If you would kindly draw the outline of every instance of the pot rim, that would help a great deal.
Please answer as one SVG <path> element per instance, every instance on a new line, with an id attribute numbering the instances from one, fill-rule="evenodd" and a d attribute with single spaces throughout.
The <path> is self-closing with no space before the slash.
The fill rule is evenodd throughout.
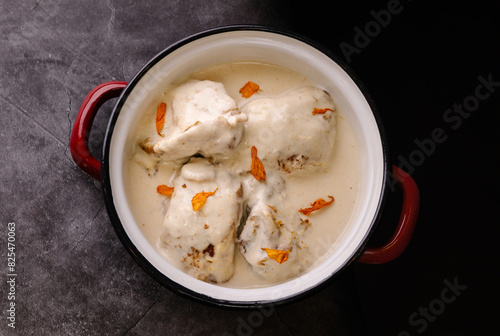
<path id="1" fill-rule="evenodd" d="M 372 99 L 367 92 L 365 86 L 351 68 L 339 57 L 323 46 L 309 38 L 288 30 L 260 25 L 229 25 L 210 29 L 191 35 L 169 46 L 160 52 L 144 65 L 130 81 L 121 94 L 111 114 L 105 135 L 101 163 L 101 179 L 103 195 L 109 218 L 121 242 L 138 264 L 153 278 L 174 292 L 200 301 L 220 306 L 244 308 L 259 307 L 270 304 L 277 305 L 301 299 L 318 291 L 324 287 L 361 256 L 367 247 L 367 243 L 379 223 L 387 192 L 386 183 L 388 170 L 391 166 L 388 161 L 388 152 L 384 129 L 377 109 Z M 373 114 L 381 138 L 383 166 L 383 179 L 375 215 L 357 248 L 353 252 L 333 274 L 323 279 L 313 287 L 276 300 L 256 301 L 225 300 L 208 296 L 190 289 L 177 282 L 173 281 L 160 271 L 140 252 L 126 232 L 115 207 L 112 192 L 109 160 L 113 131 L 124 103 L 127 98 L 141 78 L 154 66 L 166 56 L 185 45 L 199 39 L 216 34 L 235 31 L 257 31 L 283 35 L 304 43 L 321 52 L 342 68 L 357 86 L 366 100 Z"/>

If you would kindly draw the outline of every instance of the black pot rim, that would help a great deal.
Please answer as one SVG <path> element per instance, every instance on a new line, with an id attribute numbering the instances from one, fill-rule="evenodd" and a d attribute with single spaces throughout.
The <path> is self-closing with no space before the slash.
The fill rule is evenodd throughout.
<path id="1" fill-rule="evenodd" d="M 286 29 L 257 25 L 229 25 L 203 31 L 185 38 L 169 46 L 154 57 L 131 79 L 119 98 L 111 114 L 105 136 L 101 164 L 101 181 L 103 194 L 109 218 L 121 242 L 136 262 L 153 278 L 161 284 L 176 293 L 199 301 L 225 307 L 242 308 L 254 308 L 269 305 L 283 304 L 302 299 L 322 289 L 341 273 L 346 268 L 357 260 L 363 253 L 367 247 L 367 243 L 379 222 L 386 197 L 386 185 L 387 173 L 390 168 L 385 134 L 380 117 L 373 101 L 367 92 L 365 86 L 351 68 L 340 58 L 325 47 L 306 37 Z M 170 279 L 154 267 L 141 253 L 127 235 L 114 206 L 109 167 L 109 158 L 110 148 L 113 131 L 122 107 L 126 99 L 137 83 L 151 68 L 167 55 L 187 44 L 201 38 L 216 34 L 235 31 L 246 31 L 268 32 L 293 38 L 311 46 L 320 51 L 334 61 L 348 74 L 358 87 L 367 101 L 374 115 L 381 138 L 382 146 L 384 170 L 381 193 L 378 204 L 377 211 L 362 241 L 350 258 L 346 259 L 343 265 L 332 274 L 314 287 L 297 294 L 274 301 L 237 301 L 216 299 L 189 289 Z"/>

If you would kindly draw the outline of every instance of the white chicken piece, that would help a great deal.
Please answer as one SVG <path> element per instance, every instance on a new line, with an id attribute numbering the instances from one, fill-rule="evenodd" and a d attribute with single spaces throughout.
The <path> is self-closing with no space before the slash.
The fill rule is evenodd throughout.
<path id="1" fill-rule="evenodd" d="M 162 246 L 167 249 L 174 263 L 191 275 L 201 280 L 216 283 L 222 283 L 227 281 L 233 276 L 236 231 L 242 215 L 242 191 L 241 182 L 233 177 L 230 173 L 220 170 L 205 159 L 199 158 L 192 158 L 182 169 L 180 175 L 174 179 L 174 189 L 164 221 L 164 229 L 161 239 Z M 193 210 L 192 199 L 198 192 L 216 192 L 207 198 L 203 206 L 198 211 Z"/>
<path id="2" fill-rule="evenodd" d="M 260 158 L 266 167 L 279 169 L 288 173 L 292 173 L 296 175 L 307 174 L 325 169 L 334 147 L 336 128 L 336 113 L 333 98 L 325 91 L 315 86 L 307 86 L 294 89 L 278 97 L 268 97 L 256 98 L 241 106 L 240 110 L 249 117 L 246 125 L 244 142 L 250 142 L 258 148 Z"/>
<path id="3" fill-rule="evenodd" d="M 204 157 L 225 156 L 232 152 L 240 143 L 243 133 L 243 122 L 247 120 L 247 116 L 239 111 L 235 102 L 227 93 L 222 83 L 206 80 L 202 81 L 196 80 L 191 80 L 176 88 L 168 94 L 173 97 L 171 104 L 167 104 L 167 112 L 166 121 L 163 132 L 166 136 L 155 143 L 143 143 L 145 150 L 161 155 L 162 159 L 172 161 L 183 159 L 198 154 Z"/>
<path id="4" fill-rule="evenodd" d="M 268 175 L 265 183 L 260 182 L 251 176 L 244 181 L 244 196 L 249 213 L 243 228 L 238 238 L 239 250 L 251 267 L 253 271 L 263 277 L 280 281 L 294 275 L 298 274 L 303 268 L 301 261 L 304 255 L 303 247 L 297 239 L 308 227 L 309 221 L 301 217 L 298 212 L 292 212 L 285 206 L 286 198 L 286 188 L 284 180 L 274 175 Z M 270 258 L 264 248 L 277 250 L 288 251 L 288 260 L 281 264 Z"/>

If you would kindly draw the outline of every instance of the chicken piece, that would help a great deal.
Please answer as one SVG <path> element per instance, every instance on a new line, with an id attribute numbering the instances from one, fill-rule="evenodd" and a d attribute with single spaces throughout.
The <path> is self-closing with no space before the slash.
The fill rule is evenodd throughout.
<path id="1" fill-rule="evenodd" d="M 309 221 L 301 217 L 298 212 L 287 208 L 285 184 L 281 178 L 272 175 L 267 178 L 266 183 L 257 182 L 252 176 L 244 181 L 244 195 L 249 213 L 243 228 L 238 238 L 238 245 L 240 251 L 255 273 L 263 277 L 279 281 L 290 277 L 299 273 L 303 267 L 300 260 L 303 256 L 303 247 L 297 239 L 307 228 Z M 288 260 L 281 264 L 269 258 L 264 248 L 289 251 Z"/>
<path id="2" fill-rule="evenodd" d="M 241 106 L 240 110 L 248 116 L 245 133 L 245 138 L 258 148 L 260 158 L 266 167 L 273 167 L 280 170 L 298 175 L 311 173 L 326 168 L 334 146 L 336 128 L 336 112 L 333 100 L 327 92 L 317 87 L 308 86 L 294 89 L 278 97 L 268 97 L 256 98 Z M 316 108 L 318 113 L 312 114 Z"/>
<path id="3" fill-rule="evenodd" d="M 156 143 L 148 140 L 144 141 L 140 144 L 144 151 L 151 153 L 161 154 L 162 160 L 173 161 L 189 157 L 199 153 L 204 157 L 225 156 L 232 152 L 240 143 L 243 133 L 243 122 L 247 120 L 247 116 L 239 111 L 235 102 L 227 93 L 222 83 L 205 80 L 203 81 L 191 80 L 181 85 L 168 94 L 173 97 L 171 104 L 167 104 L 167 115 L 163 133 L 165 137 L 159 139 Z"/>
<path id="4" fill-rule="evenodd" d="M 161 243 L 176 264 L 187 273 L 203 281 L 218 283 L 226 282 L 232 277 L 234 269 L 234 258 L 236 229 L 240 222 L 242 211 L 242 191 L 241 182 L 225 171 L 219 170 L 205 159 L 199 158 L 192 158 L 182 169 L 180 175 L 174 179 L 174 189 L 164 221 L 164 229 L 161 239 Z M 207 198 L 202 207 L 196 211 L 193 210 L 192 199 L 198 192 L 216 192 Z"/>

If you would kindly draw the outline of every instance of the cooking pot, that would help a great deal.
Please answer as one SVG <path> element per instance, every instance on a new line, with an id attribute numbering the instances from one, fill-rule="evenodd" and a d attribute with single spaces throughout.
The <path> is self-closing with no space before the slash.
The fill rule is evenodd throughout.
<path id="1" fill-rule="evenodd" d="M 208 302 L 228 306 L 250 307 L 286 302 L 303 296 L 319 288 L 353 262 L 374 263 L 386 263 L 400 255 L 408 244 L 414 229 L 419 207 L 419 191 L 413 179 L 398 167 L 389 165 L 383 139 L 382 129 L 372 102 L 357 79 L 344 63 L 328 51 L 311 40 L 290 32 L 259 26 L 231 26 L 210 30 L 188 37 L 162 51 L 145 65 L 130 82 L 110 81 L 97 86 L 87 95 L 78 113 L 71 136 L 70 147 L 75 162 L 83 171 L 101 182 L 108 214 L 118 236 L 125 247 L 147 273 L 175 292 Z M 325 261 L 298 277 L 279 284 L 256 288 L 228 288 L 201 281 L 172 266 L 154 249 L 141 232 L 132 214 L 125 195 L 123 164 L 126 159 L 130 130 L 140 119 L 145 106 L 153 106 L 171 81 L 181 76 L 210 65 L 236 61 L 254 61 L 274 64 L 299 72 L 330 93 L 352 126 L 358 141 L 361 155 L 361 171 L 358 198 L 348 231 L 330 252 Z M 367 241 L 378 223 L 388 184 L 400 186 L 403 192 L 403 203 L 399 222 L 393 235 L 385 245 L 375 248 L 367 248 Z M 119 97 L 111 115 L 104 142 L 102 159 L 99 163 L 88 151 L 88 138 L 94 117 L 102 103 L 114 97 Z"/>

